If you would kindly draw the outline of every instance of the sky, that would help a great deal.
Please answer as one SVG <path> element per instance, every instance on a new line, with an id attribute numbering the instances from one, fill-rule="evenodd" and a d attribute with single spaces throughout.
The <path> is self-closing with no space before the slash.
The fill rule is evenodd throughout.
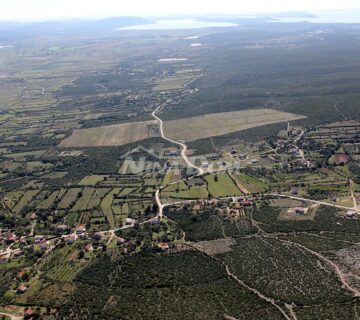
<path id="1" fill-rule="evenodd" d="M 135 16 L 162 16 L 180 14 L 242 14 L 259 12 L 263 13 L 274 12 L 297 11 L 305 11 L 309 12 L 313 11 L 324 10 L 349 9 L 360 8 L 360 0 L 0 0 L 0 21 L 25 21 L 44 20 L 64 18 L 99 18 L 130 15 Z"/>

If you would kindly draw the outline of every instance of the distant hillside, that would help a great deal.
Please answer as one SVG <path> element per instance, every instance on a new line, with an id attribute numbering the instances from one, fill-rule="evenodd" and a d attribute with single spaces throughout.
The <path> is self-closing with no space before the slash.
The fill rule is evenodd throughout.
<path id="1" fill-rule="evenodd" d="M 35 36 L 69 33 L 97 33 L 108 32 L 117 28 L 140 24 L 145 24 L 152 23 L 152 20 L 139 17 L 116 17 L 100 20 L 80 20 L 80 19 L 56 21 L 26 23 L 8 22 L 0 22 L 0 41 L 7 41 Z"/>

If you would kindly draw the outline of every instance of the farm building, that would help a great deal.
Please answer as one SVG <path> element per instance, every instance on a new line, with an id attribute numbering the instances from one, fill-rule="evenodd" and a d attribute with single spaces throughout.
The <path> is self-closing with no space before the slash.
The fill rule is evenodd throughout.
<path id="1" fill-rule="evenodd" d="M 202 168 L 206 169 L 207 168 L 209 167 L 209 163 L 207 162 L 203 162 L 202 164 Z"/>
<path id="2" fill-rule="evenodd" d="M 36 235 L 35 238 L 35 243 L 39 243 L 45 239 L 46 238 L 42 235 Z"/>
<path id="3" fill-rule="evenodd" d="M 295 213 L 298 214 L 305 214 L 307 210 L 306 208 L 300 207 L 295 207 L 294 210 Z"/>
<path id="4" fill-rule="evenodd" d="M 166 151 L 166 155 L 169 156 L 178 156 L 179 154 L 179 150 L 175 148 L 168 148 Z"/>
<path id="5" fill-rule="evenodd" d="M 356 213 L 355 211 L 347 211 L 346 214 L 346 218 L 351 219 L 355 217 Z"/>
<path id="6" fill-rule="evenodd" d="M 128 225 L 133 225 L 135 223 L 135 219 L 130 218 L 126 218 L 125 220 L 125 224 Z"/>
<path id="7" fill-rule="evenodd" d="M 334 154 L 333 158 L 334 164 L 339 165 L 343 165 L 349 162 L 349 156 L 343 153 L 337 153 L 339 154 Z"/>

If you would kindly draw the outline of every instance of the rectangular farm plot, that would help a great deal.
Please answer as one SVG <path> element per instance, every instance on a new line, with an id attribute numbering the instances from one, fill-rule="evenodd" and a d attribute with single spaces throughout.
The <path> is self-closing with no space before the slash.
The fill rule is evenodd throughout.
<path id="1" fill-rule="evenodd" d="M 102 181 L 107 177 L 109 177 L 106 175 L 90 175 L 92 176 L 87 176 L 82 179 L 79 183 L 79 185 L 84 186 L 88 185 L 93 186 L 97 184 L 97 183 Z"/>
<path id="2" fill-rule="evenodd" d="M 193 69 L 188 69 L 186 70 L 178 71 L 173 75 L 168 76 L 160 80 L 155 83 L 154 91 L 164 91 L 177 90 L 187 86 L 187 84 L 190 83 L 200 77 L 199 70 L 197 69 L 191 70 Z"/>
<path id="3" fill-rule="evenodd" d="M 113 201 L 115 195 L 118 195 L 120 191 L 120 188 L 115 188 L 109 192 L 104 198 L 101 203 L 101 208 L 105 217 L 106 217 L 109 224 L 109 225 L 112 229 L 115 228 L 115 223 L 112 208 L 111 209 Z"/>
<path id="4" fill-rule="evenodd" d="M 102 200 L 106 195 L 110 190 L 111 189 L 106 188 L 97 188 L 99 189 L 95 189 L 95 191 L 92 195 L 89 202 L 88 201 L 87 208 L 88 210 L 95 209 L 95 208 L 100 206 L 101 199 Z"/>
<path id="5" fill-rule="evenodd" d="M 87 187 L 86 189 L 85 187 L 81 194 L 81 197 L 79 197 L 76 203 L 72 209 L 70 210 L 73 211 L 82 211 L 86 210 L 88 205 L 95 190 L 96 189 L 92 188 Z"/>
<path id="6" fill-rule="evenodd" d="M 53 191 L 47 198 L 42 201 L 37 205 L 37 209 L 49 209 L 53 204 L 56 198 L 59 196 L 60 192 L 60 191 L 56 190 L 58 191 Z"/>
<path id="7" fill-rule="evenodd" d="M 27 206 L 30 202 L 40 191 L 41 190 L 29 190 L 28 192 L 27 190 L 20 200 L 13 209 L 13 212 L 18 213 L 20 213 L 23 208 Z"/>
<path id="8" fill-rule="evenodd" d="M 110 146 L 118 146 L 131 143 L 153 137 L 159 136 L 157 121 L 153 120 L 154 121 L 149 121 L 126 123 L 108 126 L 75 130 L 71 135 L 60 143 L 59 147 L 87 147 Z"/>
<path id="9" fill-rule="evenodd" d="M 235 184 L 227 173 L 220 173 L 216 175 L 209 175 L 205 177 L 206 180 L 208 185 L 208 189 L 210 194 L 215 197 L 225 197 L 238 196 L 243 194 Z"/>
<path id="10" fill-rule="evenodd" d="M 254 109 L 250 110 L 246 110 L 233 112 L 216 113 L 176 120 L 166 121 L 164 123 L 164 130 L 166 135 L 173 139 L 178 140 L 190 141 L 209 137 L 222 135 L 255 127 L 271 124 L 297 120 L 305 118 L 304 116 L 270 109 Z"/>
<path id="11" fill-rule="evenodd" d="M 77 198 L 79 193 L 81 192 L 81 188 L 70 188 L 64 196 L 60 202 L 58 206 L 59 209 L 67 209 L 72 203 L 76 201 Z"/>

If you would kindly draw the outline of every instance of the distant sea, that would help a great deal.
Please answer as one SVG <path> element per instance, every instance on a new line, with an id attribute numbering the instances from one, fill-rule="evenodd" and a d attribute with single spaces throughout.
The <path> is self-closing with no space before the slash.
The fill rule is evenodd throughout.
<path id="1" fill-rule="evenodd" d="M 299 22 L 322 23 L 360 23 L 360 10 L 356 9 L 354 10 L 350 10 L 328 11 L 324 11 L 314 12 L 315 17 L 310 17 L 288 18 L 279 18 L 271 20 L 277 22 Z"/>
<path id="2" fill-rule="evenodd" d="M 137 25 L 120 28 L 117 30 L 167 30 L 174 29 L 172 30 L 181 29 L 197 29 L 201 28 L 224 27 L 233 27 L 238 25 L 234 23 L 205 21 L 190 19 L 184 20 L 160 20 L 155 22 L 151 24 Z"/>

